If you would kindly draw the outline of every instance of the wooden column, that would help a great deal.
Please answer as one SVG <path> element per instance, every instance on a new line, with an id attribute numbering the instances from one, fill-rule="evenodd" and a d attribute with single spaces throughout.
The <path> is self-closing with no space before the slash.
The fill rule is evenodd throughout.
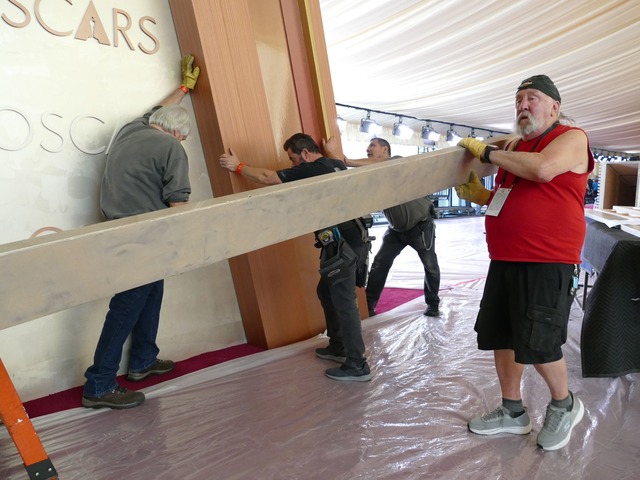
<path id="1" fill-rule="evenodd" d="M 196 89 L 191 94 L 213 191 L 215 197 L 251 190 L 258 186 L 221 168 L 218 163 L 219 155 L 230 147 L 247 164 L 273 169 L 287 168 L 291 165 L 281 145 L 293 133 L 304 131 L 319 141 L 321 137 L 337 133 L 337 127 L 331 132 L 320 105 L 330 105 L 335 120 L 335 108 L 317 0 L 169 0 L 181 51 L 194 54 L 201 73 Z M 313 247 L 313 238 L 310 234 L 229 259 L 248 342 L 268 349 L 311 337 L 325 330 L 324 318 L 315 291 L 318 275 L 318 250 Z M 308 56 L 315 51 L 323 52 L 318 62 Z M 263 221 L 267 225 L 271 220 L 266 216 Z M 243 218 L 235 220 L 242 225 Z"/>

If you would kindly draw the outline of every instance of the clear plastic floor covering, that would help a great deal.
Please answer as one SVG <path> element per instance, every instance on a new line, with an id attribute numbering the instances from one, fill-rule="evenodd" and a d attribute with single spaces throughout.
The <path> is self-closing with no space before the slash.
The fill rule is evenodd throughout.
<path id="1" fill-rule="evenodd" d="M 326 344 L 324 336 L 220 364 L 144 390 L 148 400 L 140 407 L 124 411 L 75 409 L 33 419 L 34 425 L 61 479 L 170 479 L 339 479 L 640 479 L 640 398 L 638 373 L 617 378 L 582 378 L 579 344 L 582 315 L 581 307 L 575 301 L 565 351 L 572 391 L 585 402 L 585 417 L 575 428 L 568 446 L 556 452 L 544 452 L 536 447 L 536 436 L 542 424 L 549 397 L 545 384 L 532 367 L 525 368 L 523 395 L 535 428 L 530 435 L 478 436 L 466 430 L 469 417 L 494 409 L 501 397 L 490 352 L 477 351 L 473 327 L 488 263 L 481 218 L 438 219 L 437 248 L 443 273 L 441 318 L 423 317 L 424 303 L 420 298 L 362 322 L 373 379 L 364 383 L 337 382 L 324 377 L 324 370 L 336 364 L 313 357 L 313 349 Z M 423 279 L 416 253 L 407 248 L 395 264 L 387 286 L 419 289 Z M 24 479 L 29 478 L 5 428 L 0 428 L 0 479 Z M 385 229 L 378 227 L 376 233 L 379 237 Z"/>

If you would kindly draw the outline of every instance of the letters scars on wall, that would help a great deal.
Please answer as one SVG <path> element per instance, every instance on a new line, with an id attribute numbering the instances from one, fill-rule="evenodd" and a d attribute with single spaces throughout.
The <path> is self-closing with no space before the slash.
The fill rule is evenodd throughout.
<path id="1" fill-rule="evenodd" d="M 71 7 L 68 13 L 64 13 L 65 18 L 69 18 L 69 25 L 76 25 L 74 38 L 83 41 L 93 38 L 101 45 L 112 46 L 104 24 L 110 21 L 112 28 L 113 47 L 119 47 L 121 36 L 130 50 L 135 50 L 129 31 L 133 25 L 132 17 L 127 11 L 117 8 L 112 8 L 111 18 L 103 21 L 94 5 L 93 1 L 89 1 L 82 14 L 79 6 L 73 7 L 73 3 L 69 0 L 65 0 Z M 13 113 L 6 119 L 10 122 L 22 119 L 26 124 L 26 133 L 23 138 L 11 144 L 0 141 L 0 149 L 11 151 L 23 150 L 31 141 L 33 136 L 33 121 L 28 115 L 18 107 L 0 106 L 0 113 L 7 112 Z M 29 27 L 32 23 L 32 14 L 25 2 L 21 2 L 17 0 L 8 0 L 13 7 L 9 7 L 0 16 L 5 23 L 14 28 L 20 29 Z M 145 54 L 153 55 L 160 50 L 160 41 L 149 28 L 148 23 L 156 25 L 156 21 L 153 17 L 145 15 L 138 19 L 137 24 L 138 29 L 146 38 L 151 40 L 152 44 L 150 48 L 141 42 L 137 42 L 137 47 Z M 33 15 L 41 27 L 50 34 L 63 37 L 71 36 L 75 30 L 57 30 L 46 17 L 41 0 L 36 0 L 33 4 Z M 85 119 L 92 119 L 104 124 L 103 120 L 93 115 L 82 115 L 74 118 L 69 129 L 69 137 L 73 144 L 82 152 L 91 155 L 103 153 L 107 147 L 92 148 L 82 145 L 73 135 L 74 127 L 81 121 Z M 40 122 L 44 128 L 59 138 L 59 144 L 55 146 L 39 145 L 44 149 L 52 153 L 57 153 L 61 151 L 64 145 L 64 138 L 51 124 L 50 117 L 62 118 L 61 114 L 53 112 L 44 112 L 41 117 Z M 62 2 L 58 2 L 55 8 L 59 9 Z"/>
<path id="2" fill-rule="evenodd" d="M 85 41 L 90 38 L 96 39 L 100 44 L 110 46 L 111 44 L 105 27 L 105 23 L 98 13 L 93 1 L 90 0 L 80 20 L 74 19 L 77 23 L 75 39 Z M 113 8 L 110 20 L 113 28 L 113 46 L 118 48 L 121 35 L 130 50 L 136 49 L 130 40 L 128 31 L 132 28 L 132 17 L 127 11 L 117 8 Z M 0 18 L 9 25 L 15 28 L 24 28 L 30 25 L 32 18 L 30 10 L 25 6 L 25 2 L 21 2 L 17 0 L 8 0 L 15 8 L 11 13 L 3 12 Z M 150 16 L 142 16 L 137 23 L 140 32 L 150 39 L 153 47 L 148 48 L 141 41 L 136 45 L 142 52 L 151 55 L 159 51 L 160 45 L 158 38 L 152 33 L 147 24 L 149 23 L 156 24 L 156 20 Z M 41 0 L 34 0 L 33 11 L 38 24 L 50 34 L 58 36 L 69 36 L 73 34 L 73 29 L 61 31 L 51 26 L 43 14 L 43 6 Z M 78 8 L 69 9 L 70 24 L 74 24 L 73 20 L 77 15 Z M 69 0 L 65 0 L 72 8 L 74 4 Z M 59 9 L 62 2 L 58 2 L 55 8 Z M 120 23 L 120 19 L 124 19 L 124 23 Z"/>

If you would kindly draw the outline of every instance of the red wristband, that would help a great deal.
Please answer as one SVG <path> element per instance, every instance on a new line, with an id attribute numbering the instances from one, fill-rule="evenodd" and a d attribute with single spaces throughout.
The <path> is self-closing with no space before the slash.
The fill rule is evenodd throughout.
<path id="1" fill-rule="evenodd" d="M 236 168 L 235 173 L 239 175 L 241 175 L 241 172 L 244 166 L 244 164 L 240 162 Z"/>
<path id="2" fill-rule="evenodd" d="M 186 85 L 181 85 L 180 88 L 186 95 L 189 91 L 188 87 L 184 86 Z"/>

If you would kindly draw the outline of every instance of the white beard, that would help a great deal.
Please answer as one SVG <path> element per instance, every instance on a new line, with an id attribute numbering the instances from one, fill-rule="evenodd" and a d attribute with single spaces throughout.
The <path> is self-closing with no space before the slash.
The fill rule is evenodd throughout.
<path id="1" fill-rule="evenodd" d="M 541 126 L 540 122 L 528 111 L 523 111 L 516 120 L 514 127 L 514 129 L 521 137 L 525 137 L 538 130 Z M 523 117 L 527 117 L 528 121 L 523 127 L 521 125 L 519 120 Z"/>

